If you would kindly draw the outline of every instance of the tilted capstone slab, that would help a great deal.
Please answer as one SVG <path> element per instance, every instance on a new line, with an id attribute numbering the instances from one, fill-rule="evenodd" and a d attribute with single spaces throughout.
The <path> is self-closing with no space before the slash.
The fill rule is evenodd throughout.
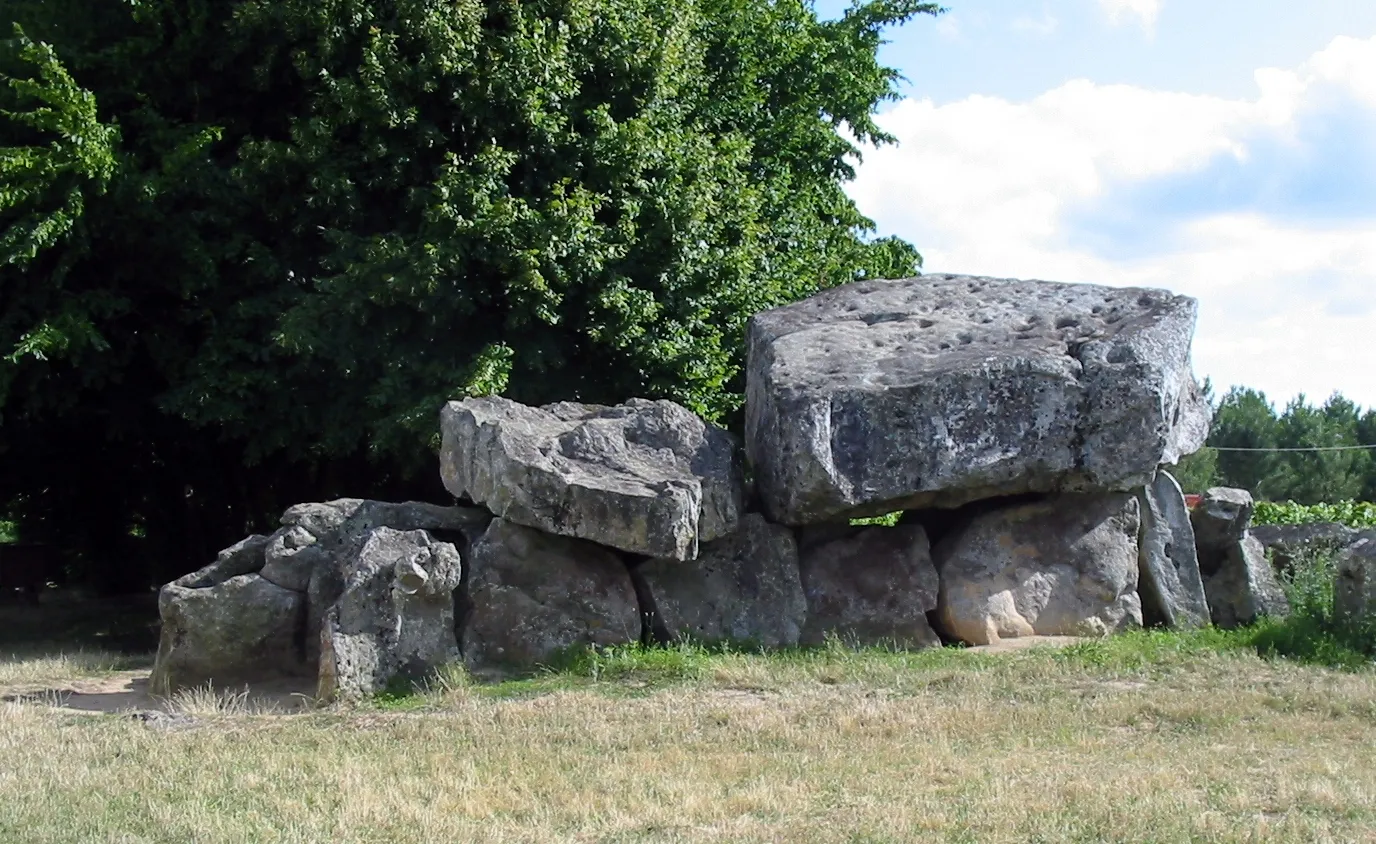
<path id="1" fill-rule="evenodd" d="M 1015 494 L 1137 489 L 1151 482 L 1158 468 L 1200 448 L 1207 435 L 1210 413 L 1190 371 L 1190 348 L 1196 313 L 1196 301 L 1164 291 L 947 275 L 852 283 L 755 316 L 749 321 L 745 445 L 765 511 L 774 522 L 801 525 L 893 511 L 959 506 L 974 500 Z"/>

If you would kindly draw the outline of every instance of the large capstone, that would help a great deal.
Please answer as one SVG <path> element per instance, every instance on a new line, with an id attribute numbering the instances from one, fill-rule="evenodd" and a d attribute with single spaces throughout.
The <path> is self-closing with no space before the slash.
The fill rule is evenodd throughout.
<path id="1" fill-rule="evenodd" d="M 735 643 L 769 647 L 797 645 L 808 609 L 800 580 L 796 541 L 790 528 L 770 524 L 757 514 L 748 514 L 735 533 L 703 545 L 699 558 L 687 562 L 664 558 L 648 560 L 636 567 L 633 574 L 640 582 L 640 594 L 647 604 L 647 620 L 654 634 L 661 639 Z"/>
<path id="2" fill-rule="evenodd" d="M 461 562 L 458 550 L 451 543 L 437 542 L 426 531 L 400 531 L 382 527 L 371 530 L 357 554 L 348 562 L 344 592 L 326 615 L 320 635 L 319 699 L 361 699 L 383 690 L 396 681 L 419 682 L 435 676 L 444 666 L 461 662 L 456 633 L 454 593 L 461 581 Z"/>
<path id="3" fill-rule="evenodd" d="M 546 663 L 571 649 L 632 643 L 640 640 L 641 622 L 634 588 L 624 562 L 613 552 L 587 541 L 552 535 L 499 518 L 493 520 L 483 535 L 473 543 L 468 560 L 468 600 L 461 621 L 461 645 L 466 663 L 473 668 L 527 668 Z"/>
<path id="4" fill-rule="evenodd" d="M 470 498 L 506 520 L 554 534 L 589 540 L 630 553 L 683 560 L 696 557 L 699 545 L 735 531 L 742 509 L 743 486 L 736 445 L 730 435 L 673 402 L 635 399 L 614 408 L 563 402 L 536 409 L 503 398 L 474 398 L 448 404 L 442 412 L 441 477 L 452 495 Z"/>
<path id="5" fill-rule="evenodd" d="M 1170 474 L 1163 471 L 1138 495 L 1141 524 L 1139 555 L 1139 591 L 1144 621 L 1147 625 L 1184 629 L 1208 626 L 1210 616 L 1199 566 L 1189 509 L 1180 486 Z"/>
<path id="6" fill-rule="evenodd" d="M 914 649 L 941 644 L 927 619 L 927 612 L 937 607 L 939 582 L 926 532 L 921 525 L 907 524 L 894 527 L 855 527 L 834 529 L 829 536 L 815 542 L 804 542 L 800 555 L 801 578 L 807 602 L 807 620 L 801 642 L 816 646 L 832 636 L 846 644 L 862 646 L 879 645 Z"/>
<path id="7" fill-rule="evenodd" d="M 795 525 L 829 521 L 837 517 L 959 505 L 984 498 L 1033 492 L 1131 490 L 1149 484 L 1158 468 L 1200 448 L 1207 435 L 1210 413 L 1190 371 L 1190 347 L 1196 312 L 1195 300 L 1163 291 L 954 276 L 933 276 L 894 281 L 865 281 L 831 289 L 802 302 L 758 314 L 749 321 L 745 444 L 767 514 L 775 521 Z"/>
<path id="8" fill-rule="evenodd" d="M 1141 609 L 1136 589 L 1138 577 L 1137 537 L 1139 524 L 1137 499 L 1129 494 L 1065 494 L 1034 503 L 1010 506 L 979 515 L 941 540 L 932 552 L 940 575 L 938 614 L 944 633 L 973 645 L 993 644 L 1004 638 L 1038 635 L 1104 635 L 1142 624 Z"/>

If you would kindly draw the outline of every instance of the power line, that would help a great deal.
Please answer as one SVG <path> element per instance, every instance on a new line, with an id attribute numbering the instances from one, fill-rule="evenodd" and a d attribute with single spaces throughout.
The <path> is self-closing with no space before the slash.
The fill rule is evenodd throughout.
<path id="1" fill-rule="evenodd" d="M 1366 445 L 1333 446 L 1323 447 L 1304 447 L 1270 448 L 1217 447 L 1205 446 L 1216 451 L 1231 452 L 1275 453 L 1282 452 L 1325 452 L 1367 450 L 1376 450 L 1376 443 Z"/>

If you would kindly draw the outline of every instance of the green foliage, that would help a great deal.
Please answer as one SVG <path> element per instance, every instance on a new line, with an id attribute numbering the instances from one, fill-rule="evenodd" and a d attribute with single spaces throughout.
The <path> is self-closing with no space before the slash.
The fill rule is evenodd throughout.
<path id="1" fill-rule="evenodd" d="M 13 543 L 17 537 L 17 526 L 13 521 L 5 520 L 0 520 L 0 544 Z"/>
<path id="2" fill-rule="evenodd" d="M 867 518 L 851 519 L 849 523 L 853 526 L 877 526 L 892 527 L 897 525 L 904 511 L 898 511 L 880 516 Z"/>
<path id="3" fill-rule="evenodd" d="M 131 561 L 151 554 L 117 549 L 136 522 L 186 570 L 294 501 L 338 495 L 437 497 L 432 455 L 436 413 L 444 400 L 498 392 L 532 404 L 565 399 L 612 403 L 634 395 L 671 398 L 714 420 L 735 421 L 742 399 L 743 330 L 750 314 L 853 279 L 916 274 L 921 256 L 906 242 L 880 238 L 844 192 L 862 143 L 888 143 L 872 115 L 895 91 L 897 74 L 876 61 L 883 28 L 939 9 L 919 0 L 861 1 L 838 20 L 821 21 L 804 0 L 460 0 L 443 4 L 410 0 L 10 0 L 0 25 L 23 27 L 0 54 L 5 94 L 0 107 L 0 458 L 0 503 L 26 496 L 16 515 L 27 524 Z"/>
<path id="4" fill-rule="evenodd" d="M 1376 502 L 1347 500 L 1330 503 L 1307 505 L 1299 504 L 1293 501 L 1281 502 L 1257 502 L 1252 522 L 1259 525 L 1279 525 L 1321 523 L 1336 523 L 1359 529 L 1376 528 Z"/>
<path id="5" fill-rule="evenodd" d="M 1219 453 L 1214 447 L 1206 446 L 1198 451 L 1181 459 L 1175 466 L 1170 467 L 1170 472 L 1176 479 L 1185 493 L 1202 493 L 1211 487 L 1219 485 L 1218 479 L 1219 469 Z"/>
<path id="6" fill-rule="evenodd" d="M 1263 656 L 1278 656 L 1303 662 L 1350 670 L 1370 669 L 1376 662 L 1376 617 L 1356 618 L 1341 617 L 1335 610 L 1334 598 L 1337 575 L 1334 552 L 1324 549 L 1297 555 L 1291 567 L 1280 575 L 1291 609 L 1290 615 L 1283 619 L 1264 619 L 1251 630 L 1251 642 Z"/>

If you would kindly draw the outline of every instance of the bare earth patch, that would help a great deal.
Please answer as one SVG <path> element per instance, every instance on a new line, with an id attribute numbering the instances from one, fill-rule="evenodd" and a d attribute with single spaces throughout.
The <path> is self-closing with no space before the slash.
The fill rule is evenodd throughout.
<path id="1" fill-rule="evenodd" d="M 802 841 L 807 842 L 1200 840 L 1223 841 L 1376 841 L 1376 672 L 1348 674 L 1261 660 L 1243 652 L 1153 662 L 1129 669 L 1088 665 L 1066 650 L 1033 648 L 995 658 L 971 653 L 920 659 L 881 654 L 793 659 L 731 655 L 684 682 L 628 677 L 544 687 L 534 692 L 460 684 L 407 702 L 416 710 L 324 710 L 291 717 L 267 717 L 208 707 L 182 729 L 166 730 L 130 717 L 81 715 L 44 705 L 0 703 L 0 841 L 351 842 L 467 841 Z M 104 679 L 50 685 L 77 695 L 136 695 L 137 674 L 123 670 Z"/>

